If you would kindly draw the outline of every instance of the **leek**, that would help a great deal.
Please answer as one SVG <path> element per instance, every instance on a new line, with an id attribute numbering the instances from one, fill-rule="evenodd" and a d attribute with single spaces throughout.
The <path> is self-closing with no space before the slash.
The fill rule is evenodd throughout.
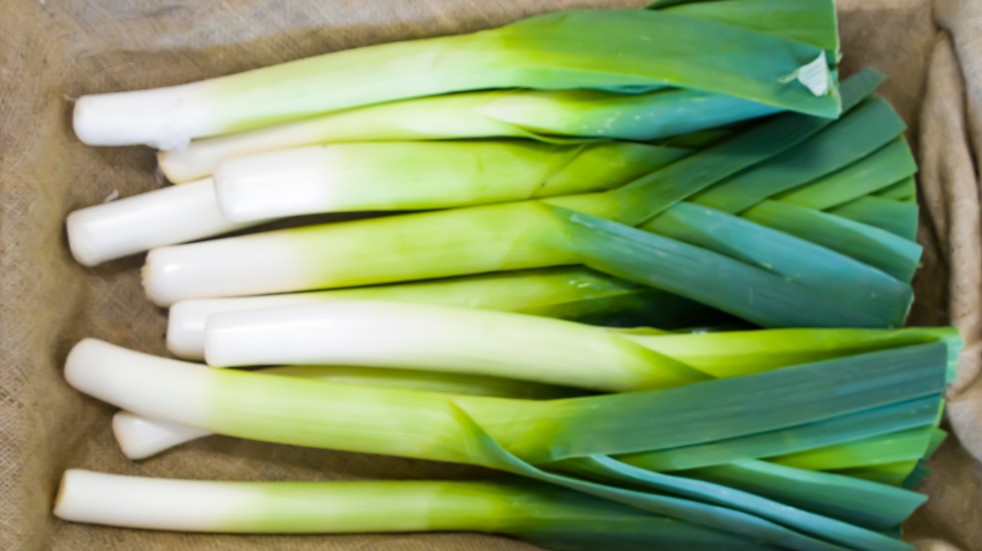
<path id="1" fill-rule="evenodd" d="M 282 364 L 333 364 L 418 369 L 499 376 L 601 391 L 621 391 L 679 386 L 713 378 L 752 374 L 783 366 L 900 346 L 931 342 L 948 342 L 955 337 L 949 331 L 932 329 L 886 330 L 781 330 L 675 335 L 654 335 L 612 331 L 567 321 L 512 313 L 419 304 L 366 301 L 330 301 L 325 303 L 214 314 L 206 320 L 205 357 L 211 366 L 240 366 Z"/>
<path id="2" fill-rule="evenodd" d="M 70 384 L 91 395 L 148 416 L 227 434 L 289 443 L 473 463 L 509 470 L 662 514 L 797 549 L 835 549 L 828 541 L 847 541 L 861 549 L 905 548 L 900 542 L 855 526 L 729 491 L 726 508 L 709 509 L 699 503 L 547 473 L 530 465 L 600 453 L 624 453 L 675 447 L 779 429 L 921 397 L 936 396 L 943 390 L 948 353 L 944 344 L 917 345 L 663 391 L 540 402 L 474 397 L 454 397 L 422 392 L 371 388 L 221 370 L 209 370 L 172 360 L 155 359 L 88 339 L 75 347 L 65 366 Z M 765 520 L 776 517 L 808 532 L 821 524 L 823 541 Z M 765 404 L 756 397 L 766 388 L 780 388 Z M 699 402 L 715 404 L 713 410 L 690 407 Z M 670 477 L 666 483 L 692 485 Z M 781 407 L 780 419 L 767 413 Z M 714 485 L 699 490 L 719 493 Z"/>
<path id="3" fill-rule="evenodd" d="M 335 533 L 445 531 L 449 530 L 480 531 L 508 534 L 554 549 L 586 549 L 594 542 L 611 549 L 644 549 L 651 545 L 666 549 L 709 549 L 764 550 L 768 547 L 730 534 L 663 517 L 654 516 L 633 508 L 568 490 L 527 482 L 400 481 L 270 482 L 219 482 L 164 479 L 116 475 L 73 469 L 64 474 L 55 505 L 55 515 L 63 520 L 144 529 L 231 533 Z"/>
<path id="4" fill-rule="evenodd" d="M 432 209 L 521 200 L 612 189 L 668 164 L 686 154 L 688 150 L 629 143 L 609 143 L 562 145 L 517 141 L 470 141 L 466 142 L 396 142 L 372 144 L 338 144 L 281 151 L 234 160 L 220 165 L 215 173 L 215 190 L 221 211 L 227 219 L 242 222 L 325 212 Z"/>
<path id="5" fill-rule="evenodd" d="M 464 93 L 388 103 L 332 113 L 323 116 L 225 136 L 194 140 L 183 150 L 160 151 L 158 165 L 170 181 L 182 183 L 212 175 L 220 164 L 236 158 L 311 145 L 350 142 L 494 138 L 527 138 L 547 141 L 595 138 L 648 141 L 709 129 L 778 112 L 775 108 L 723 95 L 687 90 L 667 90 L 631 95 L 583 89 L 559 91 L 517 90 Z"/>
<path id="6" fill-rule="evenodd" d="M 249 227 L 283 216 L 326 211 L 433 208 L 505 201 L 603 190 L 616 187 L 687 154 L 689 150 L 629 143 L 559 145 L 517 141 L 500 142 L 349 144 L 272 154 L 272 158 L 243 159 L 219 172 L 223 179 L 217 186 L 210 177 L 175 188 L 165 188 L 72 212 L 67 219 L 68 240 L 75 259 L 88 266 L 165 245 L 189 242 Z M 443 160 L 439 164 L 422 161 L 435 158 Z"/>
<path id="7" fill-rule="evenodd" d="M 730 320 L 719 312 L 680 297 L 583 268 L 561 267 L 550 269 L 504 272 L 409 283 L 280 295 L 221 299 L 205 299 L 181 301 L 171 306 L 168 317 L 167 344 L 169 351 L 181 358 L 198 360 L 204 357 L 204 332 L 207 317 L 215 313 L 319 303 L 330 300 L 385 300 L 520 312 L 609 326 L 648 325 L 669 329 L 716 324 Z"/>
<path id="8" fill-rule="evenodd" d="M 601 195 L 577 196 L 389 218 L 258 235 L 191 246 L 157 249 L 151 252 L 144 274 L 149 296 L 163 305 L 184 298 L 239 295 L 329 287 L 338 287 L 581 262 L 595 251 L 600 239 L 579 231 L 577 221 L 587 218 L 554 210 L 556 205 L 632 221 L 643 220 L 673 204 L 682 194 L 689 193 L 798 143 L 829 124 L 797 115 L 783 116 L 644 177 L 623 188 Z M 868 308 L 877 322 L 828 320 L 821 324 L 895 324 L 906 308 L 905 298 L 892 311 L 876 312 Z M 865 74 L 844 84 L 848 102 L 853 105 L 878 80 Z M 569 243 L 570 231 L 583 236 L 580 243 Z M 412 242 L 391 239 L 391 235 L 413 235 Z M 699 252 L 688 249 L 682 254 L 690 256 Z M 264 259 L 260 267 L 251 259 Z M 372 242 L 371 251 L 362 244 Z M 885 288 L 881 297 L 893 292 Z"/>
<path id="9" fill-rule="evenodd" d="M 259 370 L 264 373 L 348 384 L 365 385 L 380 387 L 413 389 L 454 394 L 493 396 L 534 399 L 548 399 L 574 396 L 582 393 L 571 389 L 492 377 L 448 374 L 400 369 L 368 368 L 333 366 L 284 366 Z M 127 412 L 119 412 L 114 415 L 112 425 L 114 436 L 124 454 L 132 460 L 144 459 L 178 445 L 210 435 L 208 431 L 188 426 L 144 417 Z"/>
<path id="10" fill-rule="evenodd" d="M 147 144 L 163 149 L 181 149 L 193 138 L 245 130 L 348 108 L 450 92 L 499 88 L 567 89 L 590 88 L 621 92 L 650 91 L 668 86 L 720 94 L 784 109 L 828 117 L 839 115 L 839 101 L 823 48 L 732 24 L 659 10 L 568 11 L 537 16 L 499 28 L 470 34 L 373 46 L 319 56 L 200 82 L 151 90 L 84 96 L 76 102 L 74 117 L 75 135 L 89 145 Z M 795 18 L 800 26 L 820 26 L 819 34 L 835 41 L 835 28 L 827 25 L 833 4 L 824 0 L 808 4 L 821 16 Z"/>
<path id="11" fill-rule="evenodd" d="M 75 259 L 84 266 L 92 266 L 160 246 L 186 242 L 227 233 L 258 224 L 259 221 L 245 223 L 229 221 L 219 209 L 212 180 L 208 178 L 178 187 L 167 187 L 130 197 L 80 209 L 68 215 L 66 225 L 70 249 Z"/>

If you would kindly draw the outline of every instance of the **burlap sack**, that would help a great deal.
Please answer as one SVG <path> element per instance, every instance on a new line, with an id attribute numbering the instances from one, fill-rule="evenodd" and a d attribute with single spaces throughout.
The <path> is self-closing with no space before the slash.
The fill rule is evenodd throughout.
<path id="1" fill-rule="evenodd" d="M 447 535 L 256 537 L 167 534 L 76 525 L 56 521 L 49 513 L 56 482 L 65 467 L 83 467 L 119 473 L 206 479 L 308 480 L 346 478 L 470 477 L 476 470 L 422 462 L 252 443 L 214 436 L 138 464 L 125 460 L 112 441 L 108 423 L 111 410 L 70 390 L 62 380 L 61 366 L 68 348 L 82 336 L 94 336 L 153 353 L 163 353 L 164 313 L 144 301 L 136 272 L 142 260 L 134 257 L 87 271 L 71 261 L 64 242 L 62 222 L 68 212 L 115 194 L 129 195 L 157 187 L 152 152 L 142 148 L 90 149 L 73 140 L 69 124 L 70 98 L 79 94 L 173 84 L 358 45 L 485 28 L 537 12 L 583 6 L 640 5 L 643 1 L 539 0 L 322 1 L 298 3 L 267 0 L 197 2 L 6 0 L 0 10 L 0 364 L 0 550 L 179 549 L 532 549 L 524 544 L 490 536 Z M 925 266 L 918 277 L 913 323 L 956 323 L 969 341 L 961 377 L 951 395 L 949 421 L 959 440 L 951 439 L 939 454 L 925 488 L 933 499 L 909 523 L 908 537 L 932 549 L 979 549 L 982 530 L 979 484 L 982 437 L 982 382 L 976 381 L 981 359 L 979 175 L 974 162 L 982 151 L 982 10 L 979 0 L 945 0 L 933 15 L 930 0 L 851 0 L 840 3 L 846 73 L 868 64 L 886 73 L 891 79 L 883 91 L 910 124 L 909 138 L 920 153 L 924 207 Z"/>

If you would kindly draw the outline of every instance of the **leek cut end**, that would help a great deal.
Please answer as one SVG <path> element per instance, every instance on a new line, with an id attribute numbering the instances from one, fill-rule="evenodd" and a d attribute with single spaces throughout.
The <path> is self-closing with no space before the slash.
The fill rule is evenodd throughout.
<path id="1" fill-rule="evenodd" d="M 97 214 L 93 210 L 95 206 L 70 213 L 66 220 L 66 229 L 69 247 L 72 255 L 78 263 L 88 267 L 97 265 L 109 259 L 106 254 L 94 245 L 91 230 L 93 219 Z"/>
<path id="2" fill-rule="evenodd" d="M 112 425 L 113 433 L 124 455 L 131 460 L 138 460 L 150 457 L 168 449 L 176 445 L 208 435 L 209 431 L 178 424 L 152 420 L 125 412 L 119 412 L 113 416 Z"/>
<path id="3" fill-rule="evenodd" d="M 186 148 L 190 141 L 191 135 L 184 121 L 188 118 L 182 104 L 188 99 L 176 88 L 90 95 L 79 98 L 75 105 L 73 116 L 73 128 L 80 141 L 91 146 L 111 146 L 144 145 L 167 150 L 180 150 Z"/>

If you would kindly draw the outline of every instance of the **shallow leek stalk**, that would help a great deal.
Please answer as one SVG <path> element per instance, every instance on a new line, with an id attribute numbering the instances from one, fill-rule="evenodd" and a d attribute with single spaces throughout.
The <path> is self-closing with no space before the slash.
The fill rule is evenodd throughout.
<path id="1" fill-rule="evenodd" d="M 318 117 L 230 135 L 194 140 L 183 150 L 161 151 L 158 155 L 159 166 L 170 181 L 180 183 L 211 175 L 225 161 L 246 156 L 311 145 L 346 142 L 491 138 L 528 138 L 546 141 L 592 138 L 650 141 L 699 131 L 771 114 L 778 111 L 772 107 L 724 95 L 688 90 L 671 89 L 642 94 L 621 94 L 596 90 L 522 90 L 491 91 L 444 95 L 370 106 L 328 114 Z"/>
<path id="2" fill-rule="evenodd" d="M 283 366 L 259 370 L 263 373 L 348 384 L 365 385 L 387 388 L 399 388 L 467 395 L 494 396 L 530 399 L 551 399 L 581 395 L 582 391 L 521 381 L 483 376 L 464 375 L 399 369 L 367 368 L 344 366 Z M 173 447 L 211 434 L 209 431 L 170 422 L 156 420 L 127 412 L 118 412 L 113 419 L 113 433 L 122 451 L 130 459 L 144 459 Z"/>
<path id="3" fill-rule="evenodd" d="M 81 141 L 93 145 L 149 144 L 162 149 L 180 149 L 193 138 L 228 133 L 363 105 L 458 91 L 503 88 L 565 89 L 582 88 L 634 91 L 670 86 L 719 93 L 776 107 L 830 117 L 838 115 L 839 102 L 823 48 L 708 19 L 647 10 L 563 11 L 537 16 L 496 29 L 470 34 L 380 45 L 329 54 L 204 81 L 152 90 L 84 96 L 75 105 L 74 128 Z M 831 1 L 812 4 L 825 15 L 831 10 Z M 810 25 L 808 18 L 798 18 L 798 25 Z M 834 39 L 835 28 L 825 30 Z"/>
<path id="4" fill-rule="evenodd" d="M 519 200 L 605 190 L 617 187 L 688 154 L 688 150 L 631 143 L 605 143 L 561 145 L 524 141 L 468 141 L 464 142 L 402 142 L 339 144 L 285 150 L 232 160 L 218 166 L 214 176 L 219 207 L 227 219 L 241 222 L 325 212 L 434 209 Z"/>
<path id="5" fill-rule="evenodd" d="M 549 269 L 502 272 L 416 282 L 290 294 L 221 299 L 202 299 L 181 301 L 171 306 L 168 317 L 167 347 L 176 356 L 187 359 L 202 359 L 204 351 L 204 330 L 207 317 L 214 313 L 318 303 L 330 300 L 385 300 L 437 304 L 462 307 L 521 312 L 604 325 L 651 325 L 667 329 L 714 324 L 728 319 L 725 315 L 686 299 L 580 267 L 558 267 Z"/>
<path id="6" fill-rule="evenodd" d="M 219 209 L 212 180 L 207 178 L 179 187 L 168 187 L 78 210 L 69 214 L 66 224 L 70 249 L 77 262 L 87 266 L 93 266 L 106 261 L 145 251 L 155 247 L 192 241 L 226 233 L 258 224 L 259 220 L 248 223 L 234 222 L 226 218 Z"/>
<path id="7" fill-rule="evenodd" d="M 730 534 L 646 513 L 637 509 L 568 490 L 527 482 L 434 481 L 224 482 L 145 478 L 71 469 L 64 473 L 53 513 L 64 520 L 145 529 L 227 533 L 316 533 L 480 531 L 513 535 L 555 549 L 579 549 L 601 540 L 608 549 L 638 549 L 653 545 L 666 549 L 714 549 L 763 550 L 767 547 Z"/>
<path id="8" fill-rule="evenodd" d="M 823 361 L 744 377 L 737 377 L 665 390 L 542 401 L 463 396 L 390 388 L 379 388 L 238 371 L 208 369 L 201 365 L 144 355 L 89 338 L 75 345 L 66 362 L 66 379 L 79 390 L 140 415 L 235 436 L 302 445 L 500 466 L 500 459 L 475 443 L 475 430 L 485 433 L 511 454 L 536 464 L 597 453 L 629 453 L 668 449 L 784 429 L 920 398 L 936 397 L 943 390 L 948 352 L 943 343 L 917 345 Z M 715 403 L 715 408 L 692 408 L 692 403 Z M 782 407 L 780 417 L 768 413 Z M 769 400 L 758 399 L 765 392 Z"/>
<path id="9" fill-rule="evenodd" d="M 626 94 L 580 89 L 576 90 L 506 90 L 441 95 L 356 108 L 236 134 L 192 141 L 184 151 L 162 151 L 158 157 L 161 169 L 171 181 L 181 182 L 210 175 L 221 161 L 246 155 L 313 144 L 349 141 L 405 140 L 504 137 L 593 137 L 648 141 L 719 126 L 776 112 L 773 107 L 728 96 L 691 90 L 671 89 L 644 94 Z M 772 0 L 743 0 L 739 2 L 716 2 L 660 8 L 666 11 L 733 24 L 825 48 L 831 60 L 838 58 L 838 36 L 833 5 L 825 0 L 811 0 L 789 3 Z"/>
<path id="10" fill-rule="evenodd" d="M 635 507 L 797 549 L 839 549 L 834 545 L 749 513 L 747 507 L 800 524 L 805 513 L 755 501 L 747 502 L 729 492 L 734 509 L 605 485 L 541 471 L 532 464 L 601 453 L 622 453 L 658 447 L 663 449 L 792 426 L 914 398 L 936 395 L 943 389 L 947 358 L 946 346 L 937 344 L 908 347 L 663 391 L 539 402 L 478 397 L 448 397 L 430 393 L 351 386 L 249 373 L 207 369 L 176 361 L 149 357 L 88 339 L 75 347 L 67 360 L 66 375 L 73 387 L 143 414 L 236 435 L 280 442 L 483 464 L 629 504 Z M 860 549 L 907 549 L 899 542 L 848 524 L 834 524 L 837 529 L 818 536 L 848 542 Z M 778 389 L 765 404 L 759 397 L 767 389 Z M 715 408 L 691 408 L 693 403 L 713 403 Z M 704 488 L 717 494 L 726 488 Z M 771 414 L 776 408 L 783 412 L 780 417 Z"/>
<path id="11" fill-rule="evenodd" d="M 333 364 L 389 367 L 490 375 L 605 391 L 619 391 L 678 386 L 717 377 L 730 377 L 762 372 L 789 365 L 914 344 L 941 342 L 953 348 L 958 335 L 949 329 L 869 330 L 780 329 L 776 330 L 669 335 L 611 331 L 572 322 L 519 314 L 431 305 L 375 301 L 340 301 L 215 314 L 206 320 L 205 357 L 211 366 L 248 366 L 278 364 Z"/>
<path id="12" fill-rule="evenodd" d="M 602 391 L 616 391 L 677 386 L 710 378 L 704 373 L 634 342 L 626 335 L 602 331 L 594 327 L 571 322 L 521 314 L 417 304 L 370 301 L 332 301 L 327 303 L 218 314 L 208 317 L 205 333 L 205 359 L 212 366 L 234 366 L 280 364 L 325 364 L 379 366 L 492 375 Z"/>
<path id="13" fill-rule="evenodd" d="M 714 377 L 726 377 L 752 374 L 782 366 L 908 345 L 942 341 L 952 348 L 951 356 L 957 356 L 957 334 L 951 330 L 910 328 L 894 331 L 846 329 L 842 330 L 812 330 L 786 329 L 682 335 L 665 334 L 653 336 L 632 331 L 621 335 L 659 353 L 687 363 Z M 267 373 L 347 383 L 443 392 L 457 394 L 539 399 L 550 399 L 573 395 L 571 389 L 543 385 L 529 382 L 539 376 L 536 370 L 518 380 L 460 374 L 463 363 L 452 365 L 456 372 L 421 371 L 385 368 L 304 366 L 263 369 Z M 904 435 L 891 435 L 775 457 L 774 461 L 791 466 L 825 470 L 860 466 L 923 457 L 931 432 L 917 429 Z M 114 428 L 118 442 L 130 458 L 143 458 L 206 433 L 125 413 Z M 257 336 L 258 341 L 276 340 L 275 328 L 267 334 Z M 919 419 L 923 415 L 912 410 L 906 413 L 907 420 Z M 464 350 L 464 342 L 452 346 L 455 350 Z M 379 340 L 384 336 L 373 330 L 374 339 Z M 923 423 L 931 421 L 929 409 Z M 650 458 L 635 460 L 653 464 Z"/>

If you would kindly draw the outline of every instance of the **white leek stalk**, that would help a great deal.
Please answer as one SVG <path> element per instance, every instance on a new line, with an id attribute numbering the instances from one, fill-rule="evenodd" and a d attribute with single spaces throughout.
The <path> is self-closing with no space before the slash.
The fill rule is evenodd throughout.
<path id="1" fill-rule="evenodd" d="M 69 215 L 66 222 L 69 245 L 73 255 L 79 263 L 88 266 L 146 251 L 159 246 L 183 243 L 230 232 L 258 224 L 259 220 L 246 223 L 229 221 L 219 210 L 211 177 L 178 187 L 167 187 L 75 211 Z"/>
<path id="2" fill-rule="evenodd" d="M 481 482 L 379 481 L 344 481 L 289 483 L 191 481 L 115 475 L 71 468 L 64 474 L 54 508 L 56 517 L 70 521 L 148 529 L 196 532 L 284 533 L 337 533 L 466 530 L 494 531 L 514 523 L 549 523 L 572 513 L 584 520 L 598 521 L 605 518 L 642 520 L 650 517 L 642 512 L 587 497 L 566 504 L 552 497 L 569 493 L 536 485 L 502 484 Z M 601 507 L 593 508 L 576 502 L 593 502 Z"/>
<path id="3" fill-rule="evenodd" d="M 113 433 L 122 451 L 126 457 L 132 460 L 144 459 L 181 444 L 207 436 L 212 433 L 206 430 L 176 423 L 152 419 L 126 412 L 119 412 L 114 415 L 112 422 Z"/>
<path id="4" fill-rule="evenodd" d="M 570 490 L 521 481 L 497 482 L 469 481 L 370 481 L 240 482 L 163 479 L 118 475 L 72 468 L 64 473 L 53 512 L 57 517 L 67 521 L 133 528 L 195 532 L 260 534 L 279 533 L 313 534 L 320 533 L 475 531 L 509 534 L 552 549 L 581 549 L 597 543 L 618 547 L 643 545 L 666 549 L 708 548 L 738 551 L 762 551 L 764 546 L 746 538 L 654 514 Z"/>
<path id="5" fill-rule="evenodd" d="M 564 244 L 563 221 L 553 216 L 548 206 L 535 202 L 521 202 L 386 217 L 329 224 L 330 236 L 321 235 L 323 226 L 312 226 L 154 249 L 149 253 L 143 271 L 143 282 L 148 296 L 156 305 L 167 306 L 182 299 L 242 296 L 333 287 L 341 287 L 499 271 L 506 260 L 509 269 L 576 264 L 579 256 Z M 419 221 L 411 235 L 400 232 L 407 220 Z M 366 240 L 365 230 L 374 235 Z M 470 252 L 461 255 L 460 247 Z"/>
<path id="6" fill-rule="evenodd" d="M 75 104 L 74 127 L 77 137 L 89 145 L 147 144 L 162 149 L 182 149 L 194 138 L 224 134 L 365 105 L 459 91 L 504 88 L 566 89 L 593 88 L 620 91 L 647 91 L 668 86 L 719 93 L 780 108 L 830 117 L 838 115 L 840 106 L 824 50 L 818 46 L 707 19 L 648 10 L 566 11 L 529 18 L 500 28 L 471 34 L 381 45 L 328 54 L 204 81 L 150 90 L 83 96 Z M 829 13 L 830 1 L 815 2 L 821 13 Z M 825 27 L 825 33 L 834 39 L 835 29 Z"/>
<path id="7" fill-rule="evenodd" d="M 508 311 L 531 311 L 538 314 L 549 314 L 548 308 L 557 307 L 564 313 L 570 313 L 563 309 L 574 305 L 621 297 L 628 301 L 639 296 L 638 307 L 643 309 L 648 305 L 641 296 L 658 297 L 666 294 L 590 270 L 576 267 L 561 267 L 545 270 L 503 272 L 455 278 L 301 293 L 234 298 L 185 300 L 171 306 L 168 314 L 167 345 L 170 352 L 183 359 L 198 360 L 204 359 L 204 331 L 207 318 L 214 313 L 249 310 L 317 303 L 332 300 L 389 300 Z"/>
<path id="8" fill-rule="evenodd" d="M 547 318 L 508 313 L 417 304 L 364 301 L 334 301 L 327 303 L 210 315 L 205 330 L 205 358 L 210 366 L 232 366 L 282 364 L 323 364 L 379 366 L 501 376 L 594 390 L 616 391 L 676 386 L 709 378 L 705 374 L 635 343 L 628 338 L 590 326 Z"/>
<path id="9" fill-rule="evenodd" d="M 867 329 L 783 329 L 695 334 L 669 334 L 630 330 L 611 330 L 572 322 L 522 314 L 411 303 L 336 300 L 314 304 L 214 314 L 206 322 L 205 357 L 211 366 L 239 366 L 281 364 L 334 364 L 419 369 L 500 376 L 598 390 L 619 391 L 678 386 L 712 378 L 723 378 L 758 373 L 785 366 L 894 347 L 940 341 L 951 343 L 954 336 L 946 329 L 871 330 Z"/>

